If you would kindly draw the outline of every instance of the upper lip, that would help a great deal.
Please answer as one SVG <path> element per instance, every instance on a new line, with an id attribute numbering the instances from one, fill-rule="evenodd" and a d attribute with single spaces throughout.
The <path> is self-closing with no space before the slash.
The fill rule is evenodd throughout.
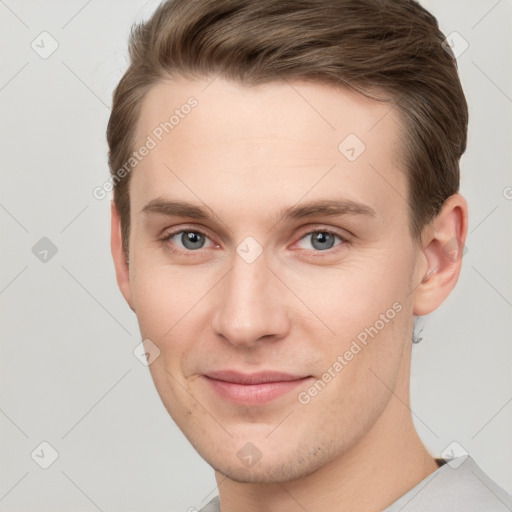
<path id="1" fill-rule="evenodd" d="M 279 382 L 299 380 L 308 377 L 304 375 L 295 375 L 282 372 L 270 371 L 263 371 L 249 374 L 231 370 L 224 370 L 220 371 L 216 371 L 203 374 L 209 378 L 226 382 L 242 384 L 252 385 L 273 382 Z"/>

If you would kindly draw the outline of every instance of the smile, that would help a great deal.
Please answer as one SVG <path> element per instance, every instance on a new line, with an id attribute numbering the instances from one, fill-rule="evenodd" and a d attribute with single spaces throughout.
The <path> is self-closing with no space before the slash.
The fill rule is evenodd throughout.
<path id="1" fill-rule="evenodd" d="M 229 371 L 223 371 L 219 372 L 213 372 L 203 375 L 204 379 L 207 384 L 217 395 L 226 400 L 242 405 L 262 405 L 278 398 L 292 391 L 300 385 L 313 377 L 309 376 L 296 376 L 284 373 L 276 372 L 261 372 L 253 374 L 244 374 L 239 372 Z"/>

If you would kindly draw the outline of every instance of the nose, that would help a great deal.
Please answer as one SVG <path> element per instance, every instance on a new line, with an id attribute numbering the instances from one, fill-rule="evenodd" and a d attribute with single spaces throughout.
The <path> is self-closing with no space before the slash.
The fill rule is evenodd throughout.
<path id="1" fill-rule="evenodd" d="M 218 285 L 215 300 L 217 305 L 215 309 L 212 321 L 212 327 L 215 334 L 222 337 L 233 345 L 248 348 L 258 346 L 262 340 L 275 341 L 286 336 L 290 329 L 289 312 L 286 302 L 291 299 L 287 296 L 285 286 L 267 266 L 268 263 L 264 252 L 255 261 L 249 263 L 235 253 L 233 257 L 231 270 Z"/>

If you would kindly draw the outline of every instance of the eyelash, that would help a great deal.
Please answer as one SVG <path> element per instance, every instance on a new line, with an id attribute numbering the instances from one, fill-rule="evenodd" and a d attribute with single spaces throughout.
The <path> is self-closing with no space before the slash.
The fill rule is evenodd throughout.
<path id="1" fill-rule="evenodd" d="M 303 233 L 301 237 L 297 240 L 299 241 L 316 233 L 323 233 L 331 235 L 338 238 L 341 242 L 333 247 L 322 251 L 313 249 L 309 250 L 304 248 L 303 250 L 313 252 L 315 257 L 321 256 L 323 254 L 333 255 L 339 251 L 350 240 L 336 232 L 329 229 L 317 228 L 310 231 Z M 183 227 L 179 229 L 165 234 L 159 241 L 168 248 L 171 252 L 176 253 L 186 254 L 187 256 L 191 256 L 195 253 L 200 253 L 202 249 L 190 250 L 183 250 L 174 248 L 169 242 L 173 237 L 181 233 L 191 232 L 194 233 L 199 234 L 211 241 L 209 236 L 203 231 L 194 227 Z"/>

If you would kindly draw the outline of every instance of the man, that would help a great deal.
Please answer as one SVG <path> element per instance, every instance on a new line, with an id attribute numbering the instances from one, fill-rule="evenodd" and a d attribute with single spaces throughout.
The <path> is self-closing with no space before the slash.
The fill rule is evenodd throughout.
<path id="1" fill-rule="evenodd" d="M 458 281 L 467 229 L 467 204 L 459 192 L 459 160 L 466 147 L 467 107 L 454 60 L 434 17 L 413 0 L 176 0 L 163 3 L 147 22 L 134 27 L 130 43 L 131 65 L 116 88 L 107 136 L 114 195 L 112 206 L 112 250 L 120 291 L 137 316 L 153 380 L 166 409 L 200 455 L 215 469 L 220 497 L 212 500 L 203 511 L 310 511 L 324 509 L 354 511 L 508 510 L 512 499 L 480 470 L 470 456 L 445 462 L 428 452 L 412 424 L 409 394 L 411 347 L 415 318 L 438 309 Z"/>

